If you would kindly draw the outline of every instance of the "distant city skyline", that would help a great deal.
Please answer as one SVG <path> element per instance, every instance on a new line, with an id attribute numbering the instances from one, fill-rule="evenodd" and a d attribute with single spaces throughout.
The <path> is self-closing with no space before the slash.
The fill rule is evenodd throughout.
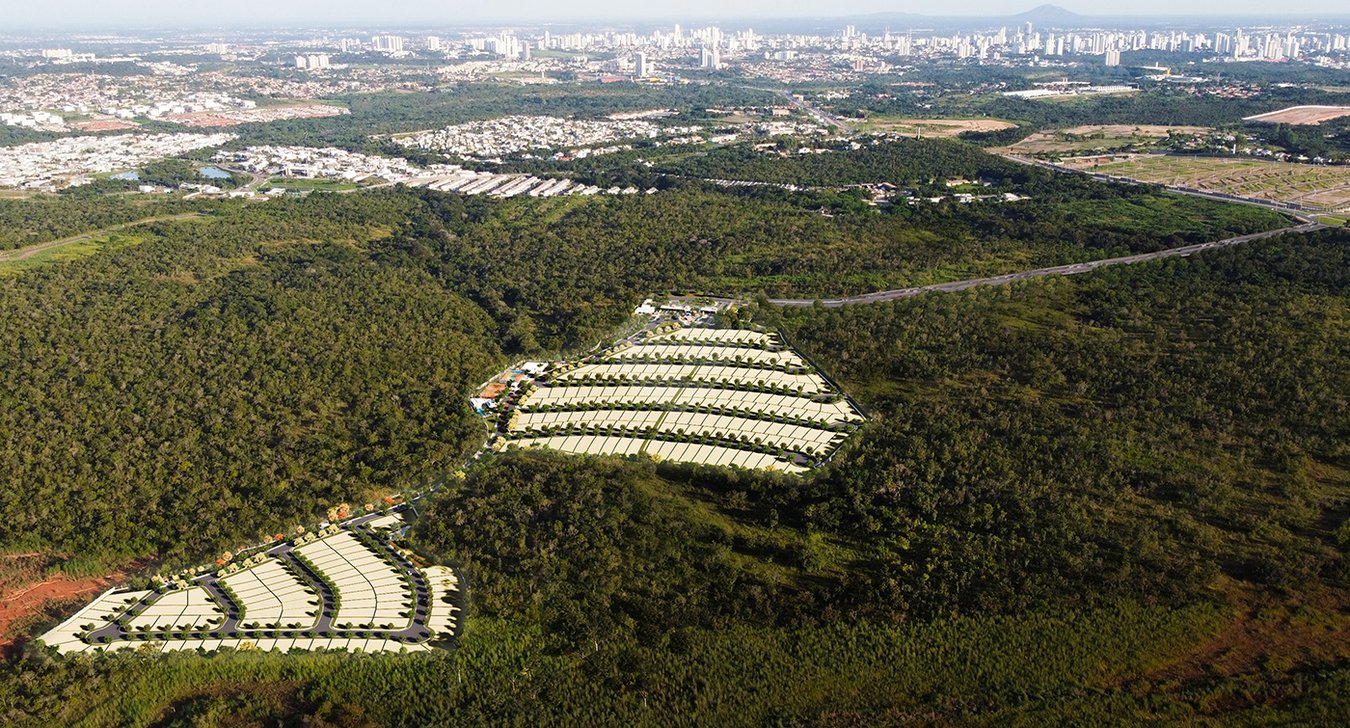
<path id="1" fill-rule="evenodd" d="M 2 31 L 38 27 L 157 26 L 267 25 L 422 24 L 450 25 L 485 22 L 533 23 L 601 20 L 654 22 L 659 20 L 722 21 L 800 17 L 821 18 L 886 13 L 907 13 L 940 17 L 980 17 L 1009 16 L 1030 11 L 1041 4 L 1032 0 L 971 0 L 958 4 L 935 6 L 931 3 L 870 0 L 823 4 L 815 0 L 687 0 L 677 6 L 602 0 L 562 3 L 539 0 L 518 0 L 509 4 L 474 5 L 395 0 L 373 3 L 363 0 L 233 0 L 227 3 L 201 0 L 60 0 L 49 3 L 24 3 L 6 8 Z M 1064 0 L 1053 4 L 1082 15 L 1107 17 L 1222 16 L 1350 16 L 1343 0 L 1302 0 L 1275 6 L 1264 0 L 1137 0 L 1126 5 L 1110 6 L 1084 0 Z"/>

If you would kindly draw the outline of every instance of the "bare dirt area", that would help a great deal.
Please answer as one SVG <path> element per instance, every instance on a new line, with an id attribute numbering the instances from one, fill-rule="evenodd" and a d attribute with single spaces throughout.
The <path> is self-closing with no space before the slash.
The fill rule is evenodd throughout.
<path id="1" fill-rule="evenodd" d="M 1095 134 L 1103 134 L 1110 137 L 1142 136 L 1146 137 L 1163 138 L 1175 133 L 1182 134 L 1199 134 L 1213 131 L 1210 127 L 1198 126 L 1135 125 L 1119 124 L 1115 125 L 1087 125 L 1064 129 L 1058 133 L 1081 136 Z"/>
<path id="2" fill-rule="evenodd" d="M 1261 200 L 1296 203 L 1334 213 L 1350 203 L 1350 166 L 1324 166 L 1241 158 L 1226 158 L 1179 155 L 1102 155 L 1064 160 L 1063 167 L 1122 177 L 1139 181 Z"/>
<path id="3" fill-rule="evenodd" d="M 1193 137 L 1206 135 L 1213 131 L 1210 127 L 1194 126 L 1122 125 L 1086 125 L 1070 128 L 1038 132 L 1003 150 L 1015 154 L 1045 154 L 1090 152 L 1094 150 L 1133 149 L 1145 151 L 1155 146 L 1155 142 L 1177 135 Z"/>
<path id="4" fill-rule="evenodd" d="M 1295 668 L 1339 663 L 1350 658 L 1350 615 L 1343 594 L 1301 594 L 1296 600 L 1277 602 L 1264 595 L 1249 594 L 1238 597 L 1239 607 L 1234 619 L 1225 629 L 1178 661 L 1158 668 L 1144 677 L 1155 684 L 1184 684 L 1245 674 L 1283 673 Z"/>
<path id="5" fill-rule="evenodd" d="M 1013 123 L 997 119 L 928 119 L 876 116 L 868 119 L 863 126 L 873 131 L 889 132 L 906 136 L 923 136 L 939 138 L 949 138 L 972 132 L 992 132 L 1016 127 Z"/>
<path id="6" fill-rule="evenodd" d="M 100 576 L 83 578 L 70 578 L 59 572 L 47 574 L 59 560 L 59 555 L 46 553 L 0 554 L 0 655 L 4 655 L 17 645 L 20 635 L 36 620 L 40 620 L 47 611 L 73 601 L 86 601 L 90 595 L 100 592 L 125 579 L 128 571 L 143 566 L 145 562 L 138 561 L 114 572 Z"/>
<path id="7" fill-rule="evenodd" d="M 1273 112 L 1247 117 L 1243 121 L 1249 121 L 1276 124 L 1305 125 L 1318 125 L 1324 122 L 1350 115 L 1350 107 L 1340 106 L 1295 106 Z"/>

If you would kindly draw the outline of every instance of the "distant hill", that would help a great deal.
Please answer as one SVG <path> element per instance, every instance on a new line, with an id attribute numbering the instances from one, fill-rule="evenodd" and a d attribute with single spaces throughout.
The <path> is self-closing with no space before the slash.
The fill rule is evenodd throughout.
<path id="1" fill-rule="evenodd" d="M 1077 24 L 1085 20 L 1085 16 L 1068 10 L 1059 6 L 1051 4 L 1045 4 L 1013 17 L 1020 22 L 1031 22 L 1035 25 Z"/>
<path id="2" fill-rule="evenodd" d="M 958 16 L 932 15 L 904 12 L 879 12 L 854 17 L 862 21 L 883 22 L 901 25 L 908 24 L 930 24 L 934 23 L 967 25 L 972 23 L 1007 22 L 1025 23 L 1029 21 L 1038 26 L 1059 26 L 1078 25 L 1089 18 L 1053 4 L 1044 4 L 1028 11 L 1010 16 Z"/>

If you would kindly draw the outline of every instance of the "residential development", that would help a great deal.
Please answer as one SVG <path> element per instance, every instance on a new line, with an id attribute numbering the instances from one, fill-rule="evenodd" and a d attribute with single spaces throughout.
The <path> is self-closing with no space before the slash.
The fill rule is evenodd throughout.
<path id="1" fill-rule="evenodd" d="M 466 158 L 486 159 L 552 150 L 570 151 L 576 157 L 576 150 L 609 144 L 620 140 L 643 139 L 691 134 L 698 131 L 699 127 L 661 127 L 648 121 L 638 119 L 586 121 L 544 116 L 523 116 L 517 115 L 450 126 L 437 130 L 398 136 L 394 140 L 404 146 Z"/>
<path id="2" fill-rule="evenodd" d="M 434 164 L 422 167 L 403 159 L 349 152 L 341 149 L 291 146 L 261 146 L 235 151 L 221 151 L 213 159 L 223 165 L 272 178 L 282 184 L 289 179 L 326 180 L 372 186 L 399 184 L 467 195 L 484 194 L 502 198 L 515 196 L 548 197 L 565 195 L 634 194 L 640 191 L 632 187 L 614 187 L 602 188 L 566 179 L 547 179 L 525 174 L 482 172 L 467 170 L 457 165 Z"/>
<path id="3" fill-rule="evenodd" d="M 77 136 L 0 148 L 0 187 L 53 190 L 68 186 L 77 186 L 92 181 L 93 175 L 129 169 L 162 158 L 170 157 L 194 150 L 220 146 L 236 138 L 230 134 L 169 133 L 165 134 L 130 134 L 110 136 Z"/>
<path id="4" fill-rule="evenodd" d="M 580 361 L 551 363 L 531 377 L 511 377 L 508 388 L 489 386 L 495 398 L 491 406 L 479 399 L 478 404 L 498 418 L 494 448 L 540 447 L 585 454 L 645 455 L 657 459 L 800 473 L 824 462 L 866 419 L 857 407 L 833 384 L 775 333 L 754 330 L 690 327 L 669 321 Z M 678 314 L 678 304 L 665 312 Z"/>
<path id="5" fill-rule="evenodd" d="M 371 652 L 424 651 L 456 634 L 461 616 L 459 580 L 454 570 L 441 566 L 420 566 L 392 541 L 406 526 L 399 508 L 389 513 L 374 512 L 235 557 L 216 569 L 175 576 L 148 590 L 109 589 L 63 623 L 44 634 L 41 640 L 63 654 L 145 648 L 157 651 L 276 650 L 281 651 L 331 649 Z"/>

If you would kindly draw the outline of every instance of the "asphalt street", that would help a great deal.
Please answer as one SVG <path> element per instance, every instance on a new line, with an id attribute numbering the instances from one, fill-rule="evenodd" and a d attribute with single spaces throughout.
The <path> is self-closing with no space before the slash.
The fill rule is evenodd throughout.
<path id="1" fill-rule="evenodd" d="M 1184 257 L 1210 249 L 1232 246 L 1287 234 L 1302 234 L 1329 227 L 1316 222 L 1308 222 L 1301 225 L 1220 240 L 1147 253 L 1036 269 L 1003 275 L 891 290 L 820 300 L 823 306 L 831 308 L 849 305 L 885 302 L 935 292 L 954 292 L 987 285 L 1002 285 L 1018 281 L 1057 275 L 1074 275 L 1110 266 L 1131 264 L 1173 257 Z M 772 304 L 790 307 L 809 307 L 815 305 L 817 299 L 769 299 Z"/>

